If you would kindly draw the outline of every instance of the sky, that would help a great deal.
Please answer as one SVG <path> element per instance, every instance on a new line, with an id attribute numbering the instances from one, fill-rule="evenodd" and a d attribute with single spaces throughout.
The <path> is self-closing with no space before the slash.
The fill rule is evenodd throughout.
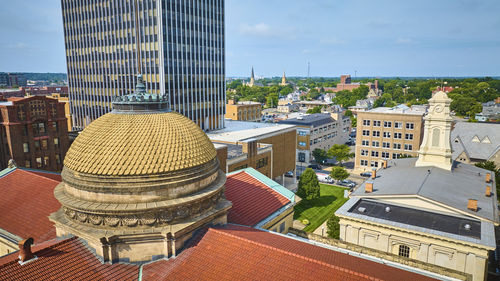
<path id="1" fill-rule="evenodd" d="M 409 76 L 500 76 L 500 0 L 426 0 L 412 1 L 390 0 L 272 0 L 226 0 L 226 77 L 249 76 L 251 67 L 255 68 L 256 76 L 281 76 L 284 70 L 288 76 L 307 76 L 307 63 L 310 63 L 310 76 L 336 77 L 346 73 L 360 77 Z M 28 0 L 18 1 L 0 0 L 0 71 L 19 72 L 66 72 L 64 41 L 60 4 L 59 0 Z"/>

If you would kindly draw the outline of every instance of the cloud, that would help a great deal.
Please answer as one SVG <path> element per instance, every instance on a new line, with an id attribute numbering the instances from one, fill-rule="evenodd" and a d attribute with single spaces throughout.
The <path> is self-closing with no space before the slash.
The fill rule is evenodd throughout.
<path id="1" fill-rule="evenodd" d="M 262 23 L 257 23 L 259 24 L 252 25 L 246 24 L 242 24 L 240 27 L 239 32 L 244 35 L 249 35 L 261 37 L 268 37 L 273 35 L 271 28 L 268 24 Z"/>

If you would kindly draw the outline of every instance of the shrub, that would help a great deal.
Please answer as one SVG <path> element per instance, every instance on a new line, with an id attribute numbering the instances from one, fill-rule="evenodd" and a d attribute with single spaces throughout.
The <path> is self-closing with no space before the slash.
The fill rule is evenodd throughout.
<path id="1" fill-rule="evenodd" d="M 340 237 L 340 228 L 339 219 L 335 214 L 331 214 L 333 215 L 328 219 L 327 224 L 327 231 L 328 237 L 336 239 L 339 239 Z"/>

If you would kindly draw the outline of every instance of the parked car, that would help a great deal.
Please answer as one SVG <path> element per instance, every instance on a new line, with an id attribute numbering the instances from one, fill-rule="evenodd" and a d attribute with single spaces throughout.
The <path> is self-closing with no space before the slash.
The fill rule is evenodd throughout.
<path id="1" fill-rule="evenodd" d="M 312 164 L 308 165 L 308 168 L 312 168 L 314 170 L 320 170 L 323 168 L 318 164 Z"/>
<path id="2" fill-rule="evenodd" d="M 289 171 L 285 173 L 285 177 L 293 177 L 293 171 Z"/>
<path id="3" fill-rule="evenodd" d="M 328 174 L 320 173 L 316 173 L 319 183 L 320 182 L 332 184 L 334 183 L 334 181 Z"/>
<path id="4" fill-rule="evenodd" d="M 337 184 L 344 186 L 349 187 L 351 188 L 356 186 L 356 183 L 350 180 L 343 180 L 341 181 Z"/>
<path id="5" fill-rule="evenodd" d="M 371 175 L 371 173 L 369 172 L 364 172 L 359 174 L 361 175 L 359 176 L 366 177 L 370 177 Z"/>

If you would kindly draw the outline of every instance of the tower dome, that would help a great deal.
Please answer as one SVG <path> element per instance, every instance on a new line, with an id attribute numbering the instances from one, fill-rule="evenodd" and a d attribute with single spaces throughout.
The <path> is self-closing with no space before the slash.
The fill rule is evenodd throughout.
<path id="1" fill-rule="evenodd" d="M 66 154 L 61 182 L 53 192 L 63 207 L 50 217 L 55 222 L 58 236 L 75 235 L 83 238 L 105 260 L 149 261 L 155 258 L 174 254 L 197 228 L 208 224 L 225 223 L 230 204 L 224 197 L 225 174 L 220 170 L 214 146 L 203 131 L 192 121 L 178 113 L 171 112 L 168 107 L 168 100 L 163 96 L 146 93 L 140 76 L 135 93 L 117 98 L 113 104 L 113 111 L 98 118 L 80 133 Z M 172 244 L 165 248 L 165 240 Z"/>

